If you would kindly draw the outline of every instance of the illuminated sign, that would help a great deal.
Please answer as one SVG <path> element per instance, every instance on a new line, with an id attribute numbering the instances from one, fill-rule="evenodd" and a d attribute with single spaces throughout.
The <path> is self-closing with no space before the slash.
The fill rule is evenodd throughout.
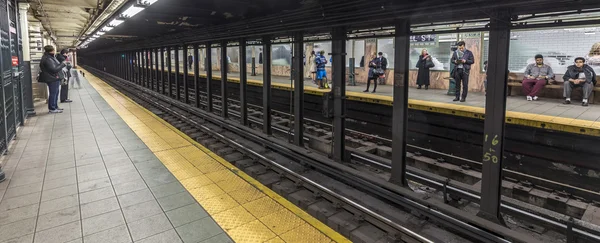
<path id="1" fill-rule="evenodd" d="M 410 36 L 410 46 L 413 47 L 419 47 L 438 46 L 438 39 L 436 35 L 434 34 L 426 34 L 422 35 L 418 35 Z"/>

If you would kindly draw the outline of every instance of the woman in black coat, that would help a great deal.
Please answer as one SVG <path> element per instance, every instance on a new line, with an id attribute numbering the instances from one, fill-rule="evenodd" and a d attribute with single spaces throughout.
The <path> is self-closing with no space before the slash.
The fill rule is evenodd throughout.
<path id="1" fill-rule="evenodd" d="M 430 85 L 430 68 L 433 67 L 433 62 L 431 56 L 428 54 L 426 49 L 423 49 L 420 56 L 416 66 L 418 69 L 417 83 L 418 87 L 417 89 L 421 89 L 422 86 L 425 86 L 426 91 L 427 90 L 429 85 Z"/>

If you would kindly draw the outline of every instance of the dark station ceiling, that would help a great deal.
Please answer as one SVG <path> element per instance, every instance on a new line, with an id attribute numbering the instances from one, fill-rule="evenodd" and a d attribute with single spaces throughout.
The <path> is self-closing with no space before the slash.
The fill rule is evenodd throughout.
<path id="1" fill-rule="evenodd" d="M 264 16 L 271 14 L 284 12 L 301 8 L 308 1 L 286 0 L 175 0 L 159 0 L 141 12 L 94 41 L 89 45 L 95 47 L 100 47 L 114 44 L 115 43 L 125 42 L 177 33 L 190 30 L 231 23 Z"/>
<path id="2" fill-rule="evenodd" d="M 490 13 L 499 8 L 511 9 L 515 15 L 544 13 L 595 8 L 600 9 L 600 0 L 450 0 L 159 0 L 144 10 L 90 43 L 87 48 L 79 50 L 85 53 L 98 53 L 110 51 L 154 47 L 187 43 L 198 43 L 208 40 L 234 39 L 247 36 L 256 37 L 265 34 L 277 34 L 299 30 L 307 32 L 329 30 L 334 26 L 348 25 L 352 28 L 379 27 L 392 23 L 395 19 L 410 18 L 413 23 L 441 23 L 445 21 L 456 21 L 494 18 Z M 131 0 L 122 7 L 126 8 L 135 1 Z"/>

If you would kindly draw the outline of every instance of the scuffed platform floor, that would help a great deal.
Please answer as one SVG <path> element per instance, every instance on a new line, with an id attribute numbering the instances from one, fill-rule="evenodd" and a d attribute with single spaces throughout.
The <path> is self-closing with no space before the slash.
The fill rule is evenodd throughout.
<path id="1" fill-rule="evenodd" d="M 0 186 L 0 242 L 278 242 L 316 242 L 347 241 L 346 239 L 243 173 L 239 176 L 234 174 L 235 167 L 179 132 L 168 124 L 122 95 L 103 82 L 88 74 L 91 84 L 83 79 L 83 89 L 69 91 L 73 103 L 60 105 L 66 110 L 61 114 L 48 114 L 44 103 L 36 105 L 37 116 L 28 120 L 2 162 L 7 178 Z"/>

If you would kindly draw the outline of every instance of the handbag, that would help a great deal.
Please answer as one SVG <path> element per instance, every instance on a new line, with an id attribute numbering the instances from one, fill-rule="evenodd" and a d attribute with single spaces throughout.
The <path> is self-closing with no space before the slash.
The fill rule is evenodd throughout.
<path id="1" fill-rule="evenodd" d="M 380 76 L 385 74 L 385 71 L 381 68 L 376 68 L 373 70 L 373 74 L 376 76 Z"/>
<path id="2" fill-rule="evenodd" d="M 435 67 L 435 65 L 431 59 L 432 58 L 427 58 L 425 64 L 426 68 L 431 68 Z"/>

